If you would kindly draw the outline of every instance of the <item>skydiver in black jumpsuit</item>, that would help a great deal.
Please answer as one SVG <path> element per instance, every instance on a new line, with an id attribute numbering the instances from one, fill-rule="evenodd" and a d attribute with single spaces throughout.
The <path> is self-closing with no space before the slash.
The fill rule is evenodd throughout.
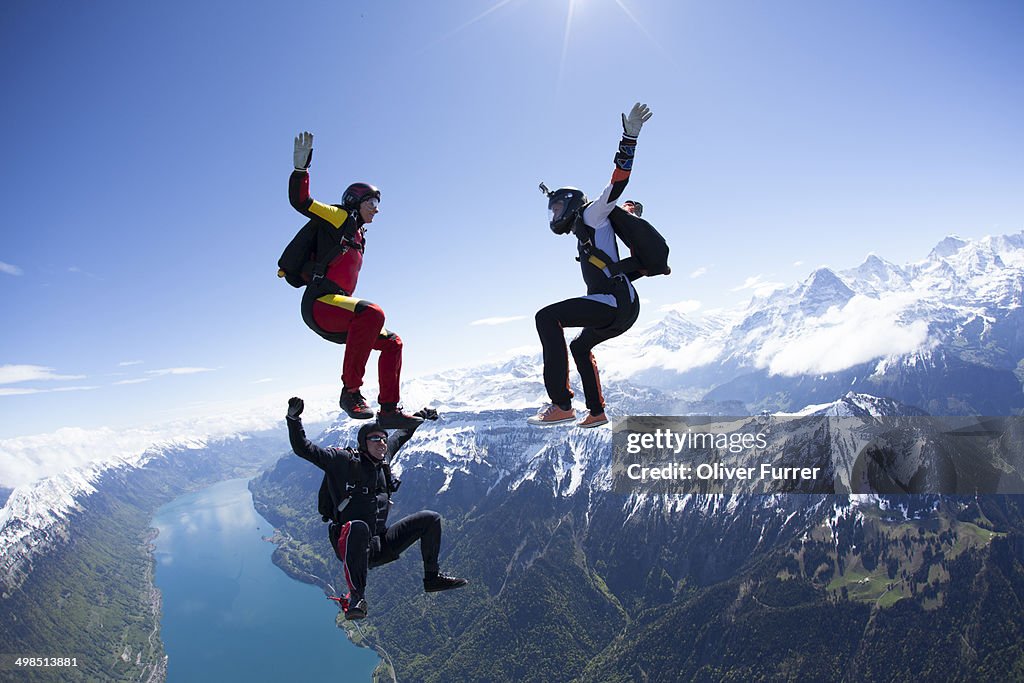
<path id="1" fill-rule="evenodd" d="M 293 397 L 289 401 L 287 421 L 291 446 L 297 455 L 325 471 L 332 509 L 329 537 L 336 554 L 342 562 L 349 593 L 347 603 L 342 601 L 347 619 L 362 619 L 368 614 L 365 593 L 368 569 L 396 560 L 403 551 L 419 539 L 424 569 L 424 591 L 433 592 L 462 587 L 469 582 L 465 579 L 445 575 L 439 571 L 438 562 L 441 539 L 441 516 L 436 512 L 425 510 L 406 516 L 391 526 L 387 524 L 391 493 L 396 492 L 401 481 L 391 476 L 389 463 L 419 425 L 394 432 L 391 436 L 375 422 L 365 424 L 358 430 L 358 450 L 337 447 L 321 448 L 306 439 L 300 416 L 304 406 L 302 399 Z M 424 409 L 415 414 L 420 418 L 437 420 L 437 412 L 431 409 Z"/>

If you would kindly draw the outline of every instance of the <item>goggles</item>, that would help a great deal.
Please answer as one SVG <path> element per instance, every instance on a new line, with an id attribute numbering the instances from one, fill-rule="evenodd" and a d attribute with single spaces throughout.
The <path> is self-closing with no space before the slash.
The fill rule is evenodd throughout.
<path id="1" fill-rule="evenodd" d="M 387 442 L 387 436 L 380 434 L 374 434 L 366 437 L 366 442 Z"/>

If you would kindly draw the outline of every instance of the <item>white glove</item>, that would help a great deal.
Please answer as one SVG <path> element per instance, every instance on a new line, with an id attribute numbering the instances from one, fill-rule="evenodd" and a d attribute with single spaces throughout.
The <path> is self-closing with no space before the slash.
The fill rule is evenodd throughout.
<path id="1" fill-rule="evenodd" d="M 313 147 L 313 134 L 308 132 L 303 132 L 294 138 L 294 151 L 293 155 L 294 163 L 295 170 L 304 170 L 308 168 L 311 162 Z"/>
<path id="2" fill-rule="evenodd" d="M 646 104 L 636 103 L 632 108 L 628 116 L 624 112 L 622 115 L 622 124 L 625 136 L 634 138 L 638 137 L 643 124 L 651 118 L 652 113 Z"/>

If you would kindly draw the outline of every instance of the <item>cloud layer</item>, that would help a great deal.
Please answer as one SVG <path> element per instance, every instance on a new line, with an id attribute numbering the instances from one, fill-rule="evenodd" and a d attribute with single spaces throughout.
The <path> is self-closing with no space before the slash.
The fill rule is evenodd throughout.
<path id="1" fill-rule="evenodd" d="M 799 334 L 787 335 L 783 338 L 771 337 L 762 345 L 756 360 L 758 367 L 767 367 L 770 373 L 789 376 L 804 374 L 837 372 L 861 363 L 884 357 L 906 354 L 924 348 L 928 341 L 928 323 L 920 319 L 905 325 L 900 316 L 917 298 L 913 295 L 898 295 L 877 299 L 856 295 L 841 309 L 832 306 L 822 317 L 809 319 Z"/>
<path id="2" fill-rule="evenodd" d="M 15 487 L 94 462 L 119 458 L 132 459 L 154 445 L 187 439 L 205 439 L 242 432 L 270 429 L 282 422 L 286 410 L 288 394 L 279 393 L 244 401 L 196 404 L 190 408 L 199 416 L 170 421 L 147 427 L 120 429 L 105 427 L 90 429 L 68 427 L 46 434 L 0 439 L 0 486 Z M 328 421 L 337 415 L 337 387 L 333 384 L 297 390 L 306 400 L 306 409 L 303 416 L 308 423 Z M 282 425 L 282 441 L 287 438 Z"/>

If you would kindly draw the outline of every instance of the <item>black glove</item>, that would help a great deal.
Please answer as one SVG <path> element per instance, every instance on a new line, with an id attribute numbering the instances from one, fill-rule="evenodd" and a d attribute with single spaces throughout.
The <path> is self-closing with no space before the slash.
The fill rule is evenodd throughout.
<path id="1" fill-rule="evenodd" d="M 414 413 L 414 416 L 422 418 L 425 420 L 437 420 L 439 416 L 436 410 L 432 408 L 426 407 Z"/>
<path id="2" fill-rule="evenodd" d="M 288 404 L 287 419 L 298 420 L 304 408 L 304 403 L 302 399 L 297 397 L 293 397 L 289 399 Z"/>
<path id="3" fill-rule="evenodd" d="M 392 477 L 391 480 L 390 492 L 393 493 L 397 492 L 401 484 L 401 480 L 396 477 Z"/>

